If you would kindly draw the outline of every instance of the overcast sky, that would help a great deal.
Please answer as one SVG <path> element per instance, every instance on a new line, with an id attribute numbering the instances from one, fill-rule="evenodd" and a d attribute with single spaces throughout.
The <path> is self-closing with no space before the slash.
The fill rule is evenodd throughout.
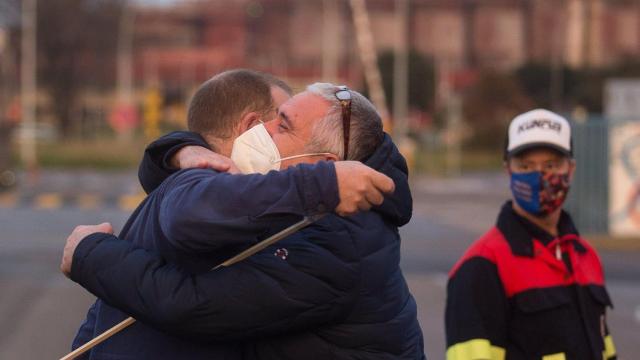
<path id="1" fill-rule="evenodd" d="M 19 23 L 20 15 L 20 0 L 0 0 L 0 26 L 7 25 L 15 25 Z M 185 0 L 130 0 L 140 4 L 154 6 L 164 6 L 174 4 Z M 57 1 L 55 0 L 38 0 L 41 1 Z"/>
<path id="2" fill-rule="evenodd" d="M 171 4 L 181 1 L 179 0 L 135 0 L 136 2 L 147 5 L 161 5 L 159 6 Z"/>

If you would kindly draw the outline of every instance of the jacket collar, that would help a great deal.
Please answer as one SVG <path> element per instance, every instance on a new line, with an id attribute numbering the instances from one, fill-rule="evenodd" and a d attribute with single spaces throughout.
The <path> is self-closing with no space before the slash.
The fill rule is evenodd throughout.
<path id="1" fill-rule="evenodd" d="M 512 251 L 515 255 L 533 257 L 534 239 L 546 246 L 556 238 L 542 229 L 516 213 L 513 209 L 512 201 L 507 201 L 503 206 L 498 217 L 496 226 L 506 239 L 509 244 Z M 578 232 L 569 214 L 563 210 L 561 214 L 558 226 L 559 236 L 561 238 L 568 236 L 575 238 L 579 238 Z M 587 250 L 579 241 L 575 241 L 574 245 L 577 251 L 582 252 Z"/>
<path id="2" fill-rule="evenodd" d="M 382 142 L 370 157 L 364 163 L 368 166 L 390 177 L 395 182 L 395 190 L 393 194 L 385 195 L 385 201 L 379 206 L 372 207 L 372 210 L 380 214 L 387 220 L 399 227 L 408 223 L 412 215 L 412 198 L 408 180 L 408 170 L 406 162 L 389 135 L 385 133 Z"/>

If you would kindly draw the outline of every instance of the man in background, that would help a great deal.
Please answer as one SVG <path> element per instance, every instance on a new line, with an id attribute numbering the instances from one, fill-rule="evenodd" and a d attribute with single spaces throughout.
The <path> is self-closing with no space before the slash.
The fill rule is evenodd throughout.
<path id="1" fill-rule="evenodd" d="M 511 179 L 512 200 L 506 202 L 500 212 L 496 225 L 471 246 L 451 271 L 447 291 L 446 316 L 447 360 L 506 359 L 583 360 L 616 359 L 616 353 L 606 322 L 606 307 L 612 307 L 605 285 L 601 263 L 596 252 L 579 234 L 569 214 L 562 210 L 576 167 L 572 152 L 571 129 L 567 120 L 548 110 L 538 109 L 517 116 L 510 124 L 504 158 L 505 170 Z"/>

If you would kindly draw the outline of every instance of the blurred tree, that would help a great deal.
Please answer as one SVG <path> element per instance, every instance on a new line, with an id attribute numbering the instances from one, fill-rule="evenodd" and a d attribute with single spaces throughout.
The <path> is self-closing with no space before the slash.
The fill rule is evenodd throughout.
<path id="1" fill-rule="evenodd" d="M 603 100 L 604 84 L 609 71 L 605 70 L 587 69 L 577 71 L 574 89 L 571 94 L 571 100 L 573 105 L 582 107 L 587 111 L 591 113 L 601 113 L 603 109 Z"/>
<path id="2" fill-rule="evenodd" d="M 597 69 L 593 68 L 586 68 L 578 70 L 573 70 L 565 66 L 560 69 L 562 82 L 559 107 L 558 111 L 570 111 L 577 106 L 584 107 L 588 112 L 599 113 L 603 111 L 603 91 L 605 83 L 608 78 L 640 78 L 640 60 L 629 56 L 618 63 L 606 68 Z M 527 96 L 531 98 L 536 107 L 551 108 L 553 104 L 552 91 L 552 69 L 549 64 L 539 63 L 528 63 L 517 69 L 515 75 L 519 84 Z"/>
<path id="3" fill-rule="evenodd" d="M 524 93 L 515 77 L 510 74 L 505 74 L 489 70 L 485 70 L 480 74 L 476 83 L 465 91 L 464 97 L 463 112 L 466 123 L 470 125 L 473 134 L 469 139 L 467 145 L 474 148 L 480 148 L 492 150 L 499 150 L 503 146 L 504 138 L 509 121 L 516 115 L 531 108 L 532 102 Z"/>
<path id="4" fill-rule="evenodd" d="M 18 31 L 20 24 L 20 0 L 0 0 L 0 192 L 9 187 L 15 183 L 15 174 L 11 171 L 12 159 L 12 137 L 20 117 L 19 106 L 18 68 L 17 64 L 19 44 Z"/>
<path id="5" fill-rule="evenodd" d="M 21 4 L 20 6 L 20 0 L 2 0 L 0 3 L 0 27 L 10 27 L 19 25 L 20 13 Z"/>
<path id="6" fill-rule="evenodd" d="M 527 63 L 516 69 L 515 76 L 519 85 L 523 90 L 527 96 L 531 98 L 535 106 L 551 109 L 556 105 L 561 108 L 556 110 L 560 110 L 566 107 L 566 103 L 572 103 L 575 96 L 576 86 L 576 82 L 579 75 L 567 66 L 563 66 L 556 70 L 560 73 L 555 74 L 559 87 L 558 91 L 554 94 L 553 84 L 554 70 L 550 64 L 544 63 Z M 554 96 L 559 97 L 554 100 Z"/>
<path id="7" fill-rule="evenodd" d="M 631 56 L 605 69 L 587 69 L 582 72 L 579 79 L 576 94 L 576 102 L 586 108 L 589 112 L 600 113 L 603 111 L 604 101 L 603 96 L 604 92 L 603 90 L 608 78 L 640 78 L 640 60 Z"/>
<path id="8" fill-rule="evenodd" d="M 18 85 L 18 76 L 19 70 L 17 66 L 19 47 L 19 37 L 18 39 L 20 22 L 20 0 L 0 0 L 0 123 L 6 120 L 7 113 L 11 102 L 17 94 L 19 90 Z"/>
<path id="9" fill-rule="evenodd" d="M 409 81 L 409 90 L 408 94 L 409 100 L 409 108 L 425 112 L 432 108 L 435 91 L 435 75 L 433 62 L 422 54 L 412 49 L 409 53 L 409 67 L 408 71 Z M 378 55 L 378 64 L 381 74 L 386 97 L 386 102 L 390 112 L 393 113 L 393 104 L 394 94 L 393 89 L 394 59 L 394 55 L 393 51 L 385 51 Z M 365 88 L 365 96 L 369 92 Z"/>
<path id="10" fill-rule="evenodd" d="M 18 36 L 20 27 L 20 0 L 0 0 L 0 123 L 4 120 L 9 103 L 19 90 L 18 85 L 18 70 L 16 66 L 20 49 L 20 40 Z"/>
<path id="11" fill-rule="evenodd" d="M 115 67 L 118 27 L 125 0 L 48 0 L 38 2 L 37 26 L 38 52 L 38 82 L 50 95 L 53 113 L 57 121 L 62 136 L 69 137 L 73 132 L 75 120 L 74 113 L 79 92 L 86 87 L 96 87 L 101 88 L 112 87 L 115 81 Z"/>
<path id="12" fill-rule="evenodd" d="M 640 60 L 636 57 L 632 56 L 628 56 L 610 68 L 608 72 L 608 76 L 622 77 L 626 77 L 630 78 L 633 77 L 637 78 L 640 77 Z"/>

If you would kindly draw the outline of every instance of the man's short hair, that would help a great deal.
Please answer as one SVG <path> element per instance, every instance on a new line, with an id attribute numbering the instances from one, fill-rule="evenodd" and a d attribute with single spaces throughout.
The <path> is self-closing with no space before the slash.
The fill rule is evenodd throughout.
<path id="1" fill-rule="evenodd" d="M 234 131 L 243 115 L 249 112 L 256 112 L 262 114 L 266 114 L 273 110 L 274 105 L 270 90 L 270 83 L 264 73 L 244 69 L 237 69 L 223 72 L 214 76 L 201 85 L 194 95 L 190 103 L 188 113 L 188 127 L 191 131 L 205 135 L 210 135 L 224 139 L 231 137 Z"/>
<path id="2" fill-rule="evenodd" d="M 284 81 L 278 78 L 271 74 L 267 73 L 260 73 L 271 87 L 277 87 L 281 89 L 290 96 L 294 95 L 293 94 L 293 89 Z"/>
<path id="3" fill-rule="evenodd" d="M 382 142 L 384 136 L 382 122 L 380 116 L 373 105 L 366 97 L 355 91 L 349 90 L 352 98 L 351 103 L 350 137 L 347 160 L 355 160 L 362 161 L 369 157 Z M 315 83 L 307 87 L 307 91 L 320 96 L 331 103 L 324 118 L 318 121 L 313 127 L 310 143 L 306 146 L 311 152 L 328 152 L 338 155 L 340 159 L 344 159 L 344 148 L 342 116 L 342 106 L 335 94 L 339 90 L 336 85 L 328 83 Z"/>

